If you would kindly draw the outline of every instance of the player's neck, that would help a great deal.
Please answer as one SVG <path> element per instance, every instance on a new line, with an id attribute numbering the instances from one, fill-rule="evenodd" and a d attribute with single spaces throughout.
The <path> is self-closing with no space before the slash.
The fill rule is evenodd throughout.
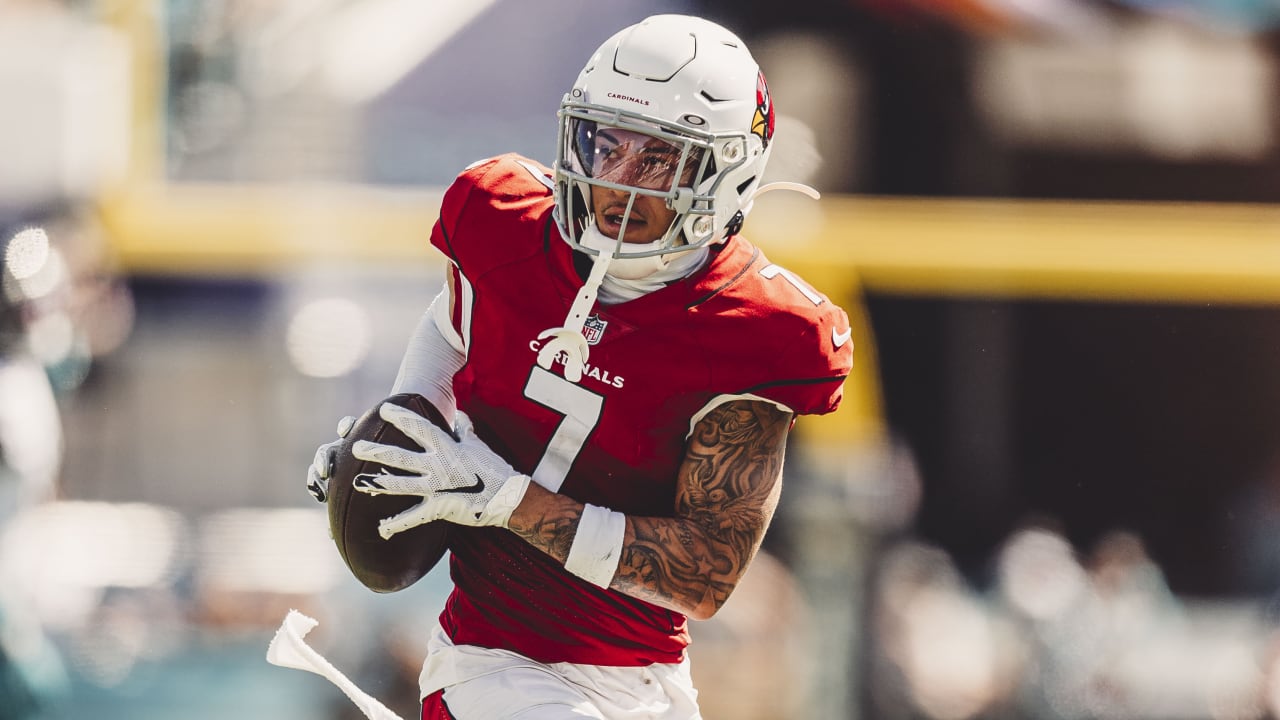
<path id="1" fill-rule="evenodd" d="M 709 255 L 705 247 L 678 254 L 665 268 L 645 277 L 637 279 L 623 279 L 606 274 L 601 285 L 598 296 L 600 303 L 606 305 L 614 305 L 633 300 L 659 290 L 693 275 L 705 266 Z"/>

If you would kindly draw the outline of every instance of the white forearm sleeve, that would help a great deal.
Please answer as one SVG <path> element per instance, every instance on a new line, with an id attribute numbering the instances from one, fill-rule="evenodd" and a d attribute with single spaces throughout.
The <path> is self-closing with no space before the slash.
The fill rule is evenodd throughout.
<path id="1" fill-rule="evenodd" d="M 452 426 L 455 418 L 455 400 L 452 387 L 453 377 L 465 363 L 466 356 L 459 337 L 450 324 L 448 289 L 438 294 L 420 320 L 408 343 L 391 394 L 415 393 L 424 397 L 439 409 Z"/>

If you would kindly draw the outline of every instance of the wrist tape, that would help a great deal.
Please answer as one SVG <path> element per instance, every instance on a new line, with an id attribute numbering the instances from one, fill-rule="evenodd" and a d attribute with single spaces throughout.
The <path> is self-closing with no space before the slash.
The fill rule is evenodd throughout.
<path id="1" fill-rule="evenodd" d="M 616 572 L 621 556 L 626 524 L 625 515 L 605 508 L 587 504 L 584 508 L 564 567 L 571 573 L 603 588 L 608 588 Z"/>

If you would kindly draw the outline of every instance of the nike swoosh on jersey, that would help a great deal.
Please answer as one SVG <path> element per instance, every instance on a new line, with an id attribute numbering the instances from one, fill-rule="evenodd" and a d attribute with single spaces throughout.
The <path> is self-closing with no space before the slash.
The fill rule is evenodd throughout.
<path id="1" fill-rule="evenodd" d="M 847 342 L 851 337 L 851 328 L 847 329 L 843 332 L 839 332 L 834 327 L 832 330 L 832 341 L 835 348 L 839 348 Z"/>
<path id="2" fill-rule="evenodd" d="M 476 476 L 476 482 L 471 485 L 438 490 L 438 494 L 452 493 L 469 494 L 477 494 L 484 491 L 485 485 L 483 481 L 477 473 Z"/>

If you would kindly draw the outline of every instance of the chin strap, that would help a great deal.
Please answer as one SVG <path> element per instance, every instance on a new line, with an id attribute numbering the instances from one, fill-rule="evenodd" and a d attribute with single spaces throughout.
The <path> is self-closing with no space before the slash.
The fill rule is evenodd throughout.
<path id="1" fill-rule="evenodd" d="M 803 194 L 814 200 L 819 200 L 821 196 L 817 190 L 807 185 L 801 183 L 785 181 L 777 181 L 760 186 L 747 198 L 741 210 L 744 216 L 750 211 L 756 199 L 765 193 L 777 190 L 787 190 Z"/>
<path id="2" fill-rule="evenodd" d="M 589 346 L 582 332 L 586 318 L 596 301 L 599 289 L 612 258 L 612 252 L 598 252 L 594 259 L 588 278 L 573 301 L 563 327 L 545 330 L 539 334 L 538 338 L 545 341 L 538 354 L 538 365 L 547 370 L 552 370 L 557 358 L 564 362 L 566 380 L 576 383 L 581 379 L 584 366 L 589 355 Z"/>

